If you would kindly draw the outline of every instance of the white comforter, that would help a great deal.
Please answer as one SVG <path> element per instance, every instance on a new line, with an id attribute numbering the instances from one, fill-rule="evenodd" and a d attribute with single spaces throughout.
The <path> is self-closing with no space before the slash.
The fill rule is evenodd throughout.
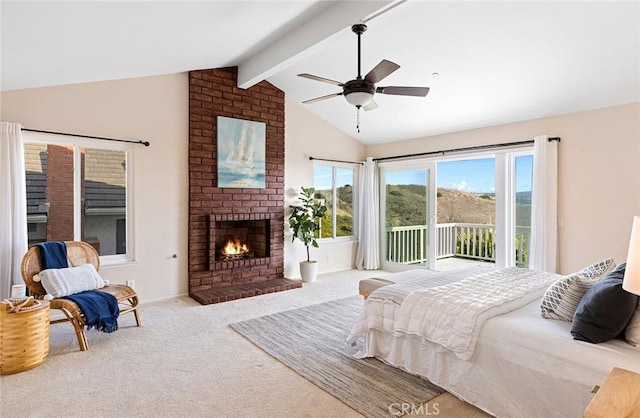
<path id="1" fill-rule="evenodd" d="M 507 268 L 466 278 L 448 285 L 434 287 L 414 292 L 407 297 L 399 309 L 394 328 L 396 332 L 415 335 L 440 345 L 454 352 L 460 359 L 467 360 L 471 358 L 482 326 L 488 319 L 520 307 L 539 297 L 555 279 L 556 275 L 519 268 Z"/>
<path id="2" fill-rule="evenodd" d="M 372 294 L 366 302 L 364 308 L 353 329 L 348 341 L 352 343 L 360 336 L 366 334 L 370 328 L 397 334 L 412 335 L 435 343 L 452 352 L 461 359 L 467 360 L 471 358 L 482 326 L 487 319 L 516 309 L 541 296 L 549 285 L 559 277 L 555 274 L 516 268 L 497 269 L 473 268 L 446 273 L 448 284 L 438 285 L 414 291 L 400 301 L 393 293 L 392 288 L 397 286 L 406 287 L 411 285 L 410 281 L 380 289 Z M 426 272 L 422 281 L 434 281 L 436 272 Z M 385 292 L 391 296 L 384 297 Z M 375 295 L 382 293 L 382 297 Z"/>

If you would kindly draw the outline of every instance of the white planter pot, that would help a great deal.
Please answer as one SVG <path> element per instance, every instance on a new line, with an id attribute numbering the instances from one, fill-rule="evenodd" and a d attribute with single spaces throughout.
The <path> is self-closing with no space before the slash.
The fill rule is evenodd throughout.
<path id="1" fill-rule="evenodd" d="M 306 283 L 311 283 L 315 281 L 317 276 L 318 270 L 318 261 L 304 261 L 300 262 L 300 272 L 302 281 Z"/>

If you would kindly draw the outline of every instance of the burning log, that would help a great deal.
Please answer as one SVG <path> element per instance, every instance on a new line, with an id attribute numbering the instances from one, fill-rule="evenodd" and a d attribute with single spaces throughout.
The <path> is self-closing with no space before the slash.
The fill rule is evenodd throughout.
<path id="1" fill-rule="evenodd" d="M 228 240 L 226 244 L 221 251 L 221 256 L 224 261 L 241 259 L 246 258 L 250 258 L 254 257 L 254 253 L 248 248 L 247 244 L 241 242 L 241 241 L 237 239 L 235 240 Z"/>

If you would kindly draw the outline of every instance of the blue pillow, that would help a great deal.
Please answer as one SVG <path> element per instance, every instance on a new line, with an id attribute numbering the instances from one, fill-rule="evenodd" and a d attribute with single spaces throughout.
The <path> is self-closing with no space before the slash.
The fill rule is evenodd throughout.
<path id="1" fill-rule="evenodd" d="M 621 335 L 635 311 L 639 297 L 622 289 L 622 283 L 627 263 L 622 263 L 593 286 L 586 292 L 579 303 L 573 318 L 571 333 L 574 339 L 594 343 L 601 343 L 615 338 Z"/>

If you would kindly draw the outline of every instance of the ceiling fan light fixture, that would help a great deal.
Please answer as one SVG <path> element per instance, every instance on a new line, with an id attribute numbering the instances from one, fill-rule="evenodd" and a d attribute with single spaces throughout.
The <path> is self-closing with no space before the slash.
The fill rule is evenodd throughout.
<path id="1" fill-rule="evenodd" d="M 348 103 L 354 106 L 359 107 L 367 105 L 372 99 L 375 93 L 375 88 L 373 84 L 358 77 L 357 79 L 346 82 L 343 87 L 343 93 Z"/>
<path id="2" fill-rule="evenodd" d="M 367 29 L 366 23 L 360 22 L 352 25 L 352 30 L 357 36 L 357 74 L 356 78 L 343 83 L 338 81 L 305 73 L 298 74 L 298 76 L 335 85 L 342 87 L 342 92 L 327 95 L 304 101 L 303 103 L 313 103 L 337 96 L 343 95 L 346 99 L 347 103 L 357 108 L 357 114 L 359 119 L 359 111 L 362 107 L 366 111 L 374 109 L 378 107 L 373 98 L 376 93 L 389 95 L 404 96 L 418 96 L 423 97 L 427 95 L 429 88 L 425 87 L 394 86 L 378 87 L 375 85 L 400 68 L 398 64 L 385 59 L 382 60 L 363 77 L 361 71 L 361 36 Z M 359 133 L 359 120 L 358 118 L 357 128 Z"/>
<path id="3" fill-rule="evenodd" d="M 370 103 L 373 97 L 373 94 L 369 92 L 352 92 L 345 95 L 346 101 L 350 104 L 357 107 L 364 106 Z"/>

